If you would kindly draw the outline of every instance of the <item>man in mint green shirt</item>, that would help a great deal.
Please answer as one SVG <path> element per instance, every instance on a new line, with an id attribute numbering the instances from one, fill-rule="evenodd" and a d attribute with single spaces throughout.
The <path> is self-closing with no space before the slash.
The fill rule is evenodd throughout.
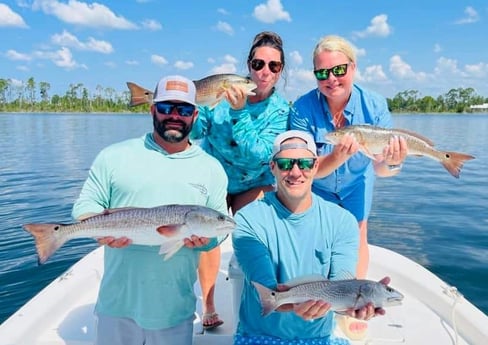
<path id="1" fill-rule="evenodd" d="M 106 209 L 126 207 L 150 207 L 168 204 L 190 204 L 203 205 L 227 214 L 226 198 L 228 179 L 220 163 L 198 146 L 191 143 L 188 136 L 198 113 L 195 102 L 196 87 L 193 82 L 180 76 L 170 76 L 160 80 L 155 91 L 151 111 L 154 127 L 153 132 L 141 137 L 114 144 L 102 150 L 95 159 L 79 197 L 74 205 L 72 214 L 75 219 L 82 219 Z M 185 246 L 165 262 L 159 253 L 159 246 L 132 245 L 129 239 L 105 237 L 98 242 L 106 244 L 104 260 L 104 273 L 95 310 L 98 318 L 96 345 L 129 345 L 192 344 L 193 322 L 196 303 L 193 287 L 195 283 L 200 251 L 210 249 L 218 245 L 218 240 L 193 236 L 185 241 Z"/>

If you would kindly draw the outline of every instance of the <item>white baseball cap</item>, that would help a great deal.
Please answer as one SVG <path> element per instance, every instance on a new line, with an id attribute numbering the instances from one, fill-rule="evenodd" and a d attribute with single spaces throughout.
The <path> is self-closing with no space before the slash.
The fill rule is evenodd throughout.
<path id="1" fill-rule="evenodd" d="M 188 103 L 196 106 L 196 88 L 194 82 L 186 78 L 181 76 L 176 75 L 174 76 L 168 76 L 161 79 L 158 83 L 154 92 L 153 102 L 170 101 L 179 101 Z"/>
<path id="2" fill-rule="evenodd" d="M 314 139 L 311 134 L 307 132 L 299 130 L 289 130 L 282 133 L 276 137 L 274 143 L 273 148 L 272 157 L 274 157 L 280 152 L 284 150 L 291 149 L 305 149 L 311 152 L 315 156 L 317 155 L 317 151 L 316 146 Z M 304 141 L 303 143 L 282 143 L 285 141 L 292 138 L 298 138 Z"/>

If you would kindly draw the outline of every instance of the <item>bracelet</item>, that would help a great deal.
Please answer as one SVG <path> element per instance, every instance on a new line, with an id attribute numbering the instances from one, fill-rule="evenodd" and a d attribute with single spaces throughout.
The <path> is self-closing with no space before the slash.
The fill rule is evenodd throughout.
<path id="1" fill-rule="evenodd" d="M 387 165 L 388 169 L 391 171 L 396 171 L 401 169 L 403 165 L 404 164 L 399 164 L 395 165 Z"/>

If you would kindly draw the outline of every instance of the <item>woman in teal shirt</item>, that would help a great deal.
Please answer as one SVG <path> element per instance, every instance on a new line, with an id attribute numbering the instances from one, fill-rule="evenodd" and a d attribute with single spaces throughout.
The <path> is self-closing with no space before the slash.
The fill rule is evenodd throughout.
<path id="1" fill-rule="evenodd" d="M 201 145 L 204 150 L 219 160 L 223 166 L 229 180 L 227 200 L 233 213 L 248 203 L 263 196 L 263 193 L 273 189 L 274 178 L 268 168 L 273 142 L 276 136 L 286 130 L 288 124 L 289 104 L 275 89 L 275 85 L 279 81 L 285 65 L 285 57 L 282 40 L 275 32 L 261 32 L 255 36 L 247 60 L 250 78 L 256 83 L 255 95 L 247 96 L 244 91 L 236 87 L 226 92 L 226 101 L 222 102 L 212 110 L 207 107 L 199 107 L 199 116 L 192 129 L 192 138 L 202 139 Z M 204 327 L 223 323 L 214 312 L 213 291 L 220 261 L 220 247 L 202 255 L 199 270 L 204 302 Z"/>

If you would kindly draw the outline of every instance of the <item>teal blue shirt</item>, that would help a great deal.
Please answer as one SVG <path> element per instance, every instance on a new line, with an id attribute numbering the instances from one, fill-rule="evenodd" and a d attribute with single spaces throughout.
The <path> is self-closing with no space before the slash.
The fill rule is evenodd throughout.
<path id="1" fill-rule="evenodd" d="M 269 98 L 257 103 L 247 103 L 242 110 L 233 110 L 227 101 L 223 101 L 212 110 L 207 107 L 199 107 L 199 114 L 192 131 L 192 137 L 196 139 L 202 139 L 201 145 L 204 150 L 219 160 L 227 174 L 229 179 L 228 193 L 233 194 L 243 192 L 255 187 L 274 184 L 274 178 L 269 169 L 269 162 L 271 157 L 273 143 L 276 136 L 286 130 L 288 125 L 289 103 L 282 97 L 275 92 Z"/>
<path id="2" fill-rule="evenodd" d="M 350 212 L 313 194 L 312 206 L 306 212 L 293 214 L 276 197 L 276 192 L 268 192 L 263 199 L 252 202 L 237 212 L 235 216 L 237 226 L 232 235 L 232 242 L 237 260 L 244 274 L 244 285 L 241 300 L 237 333 L 243 335 L 267 335 L 283 339 L 314 338 L 328 337 L 332 331 L 333 314 L 329 313 L 324 317 L 307 322 L 293 312 L 274 312 L 265 317 L 261 317 L 261 307 L 258 295 L 251 281 L 255 281 L 274 290 L 278 284 L 283 284 L 294 278 L 310 275 L 321 275 L 330 279 L 337 279 L 354 273 L 356 268 L 359 238 L 358 222 Z"/>
<path id="3" fill-rule="evenodd" d="M 198 145 L 192 145 L 188 150 L 170 155 L 156 144 L 151 133 L 143 137 L 129 140 L 109 146 L 101 151 L 94 161 L 80 195 L 73 208 L 72 214 L 75 219 L 87 213 L 98 213 L 107 208 L 130 207 L 151 207 L 168 204 L 190 204 L 203 205 L 227 214 L 226 198 L 227 188 L 227 177 L 220 163 L 201 149 Z M 115 248 L 105 247 L 104 272 L 95 312 L 114 317 L 123 317 L 132 319 L 140 326 L 147 329 L 162 329 L 175 326 L 192 316 L 196 307 L 196 299 L 193 290 L 200 251 L 184 247 L 168 260 L 164 261 L 157 246 L 131 245 L 124 248 Z M 207 250 L 218 244 L 214 238 L 209 245 L 199 249 Z"/>

